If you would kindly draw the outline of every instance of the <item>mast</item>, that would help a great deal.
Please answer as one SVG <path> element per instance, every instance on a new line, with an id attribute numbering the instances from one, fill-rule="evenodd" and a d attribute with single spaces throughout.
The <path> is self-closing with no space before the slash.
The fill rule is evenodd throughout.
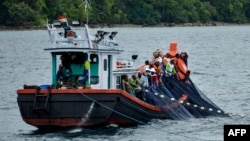
<path id="1" fill-rule="evenodd" d="M 86 19 L 86 23 L 88 26 L 88 16 L 89 4 L 88 0 L 82 0 L 82 3 L 78 6 L 81 7 L 83 5 L 85 5 L 85 11 L 87 15 Z"/>

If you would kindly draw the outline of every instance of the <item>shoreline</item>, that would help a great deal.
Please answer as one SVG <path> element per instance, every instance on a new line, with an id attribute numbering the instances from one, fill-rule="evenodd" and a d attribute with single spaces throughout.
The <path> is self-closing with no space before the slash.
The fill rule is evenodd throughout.
<path id="1" fill-rule="evenodd" d="M 163 23 L 155 25 L 144 25 L 126 24 L 89 24 L 89 27 L 94 28 L 113 28 L 132 27 L 130 28 L 137 27 L 172 27 L 187 27 L 204 26 L 231 26 L 246 25 L 250 25 L 250 23 L 235 23 L 217 22 L 210 22 L 206 23 L 171 23 Z M 42 26 L 10 26 L 0 25 L 0 31 L 13 30 L 45 30 L 47 29 L 46 25 Z"/>

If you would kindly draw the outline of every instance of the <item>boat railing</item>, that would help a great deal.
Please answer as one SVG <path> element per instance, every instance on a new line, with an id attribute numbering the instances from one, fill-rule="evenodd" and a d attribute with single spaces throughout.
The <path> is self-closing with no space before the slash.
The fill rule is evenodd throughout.
<path id="1" fill-rule="evenodd" d="M 112 72 L 114 75 L 121 74 L 134 74 L 138 72 L 139 72 L 139 70 L 135 68 L 117 68 L 117 69 L 112 71 Z"/>
<path id="2" fill-rule="evenodd" d="M 84 39 L 80 39 L 79 37 L 79 39 L 75 38 L 76 39 L 68 38 L 63 38 L 61 39 L 56 39 L 55 41 L 56 47 L 74 47 L 85 48 L 89 48 L 88 40 Z"/>
<path id="3" fill-rule="evenodd" d="M 118 46 L 118 43 L 113 39 L 114 40 L 108 39 L 104 39 L 99 42 L 96 41 L 93 36 L 90 36 L 87 25 L 85 28 L 73 27 L 72 26 L 70 31 L 71 31 L 75 33 L 75 36 L 65 36 L 65 32 L 63 28 L 58 28 L 53 26 L 53 23 L 52 25 L 48 26 L 48 30 L 50 38 L 51 43 L 53 48 L 66 48 L 70 47 L 83 48 L 105 49 L 116 49 L 114 48 Z"/>
<path id="4" fill-rule="evenodd" d="M 108 40 L 104 40 L 100 42 L 97 44 L 99 49 L 116 49 L 114 48 L 118 46 L 118 42 L 117 44 L 114 40 L 110 40 L 106 39 Z"/>
<path id="5" fill-rule="evenodd" d="M 52 42 L 52 47 L 55 48 L 59 47 L 60 48 L 67 47 L 71 47 L 88 48 L 92 48 L 92 46 L 90 40 L 91 40 L 87 29 L 85 28 L 79 28 L 71 27 L 70 33 L 71 32 L 73 32 L 75 34 L 70 36 L 64 35 L 66 34 L 64 29 L 62 28 L 57 28 L 53 26 L 53 23 L 52 25 L 48 25 L 48 30 L 50 38 L 51 44 Z"/>

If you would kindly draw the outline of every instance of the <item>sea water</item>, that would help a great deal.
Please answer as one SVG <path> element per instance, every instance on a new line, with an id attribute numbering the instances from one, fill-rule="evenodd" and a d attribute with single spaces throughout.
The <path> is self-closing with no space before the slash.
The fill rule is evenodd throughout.
<path id="1" fill-rule="evenodd" d="M 80 140 L 93 141 L 99 140 L 102 141 L 161 141 L 165 140 L 172 141 L 223 141 L 223 126 L 227 124 L 250 124 L 250 66 L 249 62 L 250 58 L 250 25 L 240 26 L 226 26 L 192 27 L 154 27 L 136 28 L 132 27 L 120 28 L 96 28 L 91 31 L 94 34 L 97 30 L 114 31 L 119 31 L 115 39 L 119 44 L 118 48 L 125 51 L 118 58 L 124 60 L 131 59 L 132 54 L 139 54 L 138 58 L 135 62 L 135 66 L 143 64 L 145 60 L 152 58 L 152 52 L 159 48 L 165 53 L 168 49 L 171 41 L 177 41 L 179 50 L 187 52 L 189 56 L 188 61 L 188 66 L 191 71 L 191 78 L 196 85 L 200 89 L 218 106 L 232 116 L 228 117 L 217 117 L 197 118 L 185 120 L 153 120 L 147 124 L 126 128 L 119 127 L 115 125 L 111 125 L 100 129 L 92 129 L 78 128 L 69 130 L 40 132 L 34 127 L 25 123 L 22 119 L 20 113 L 17 103 L 17 97 L 16 90 L 23 87 L 23 84 L 34 85 L 44 85 L 51 84 L 51 55 L 42 49 L 50 47 L 50 41 L 46 30 L 0 31 L 0 108 L 0 141 L 35 141 L 76 141 Z"/>

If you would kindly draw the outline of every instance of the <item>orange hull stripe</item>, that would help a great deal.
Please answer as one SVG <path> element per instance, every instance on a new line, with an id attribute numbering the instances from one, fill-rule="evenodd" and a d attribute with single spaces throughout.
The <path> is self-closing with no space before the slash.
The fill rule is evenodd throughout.
<path id="1" fill-rule="evenodd" d="M 120 94 L 129 99 L 148 109 L 159 112 L 162 110 L 159 107 L 151 105 L 143 101 L 142 101 L 136 97 L 131 95 L 126 92 L 122 90 L 110 89 L 111 90 L 103 89 L 51 89 L 50 94 L 54 95 L 59 94 L 68 94 L 66 95 L 75 94 L 113 94 L 115 95 Z M 36 91 L 35 89 L 18 89 L 17 92 L 18 95 L 34 95 Z M 39 94 L 47 94 L 47 90 L 40 90 Z"/>

